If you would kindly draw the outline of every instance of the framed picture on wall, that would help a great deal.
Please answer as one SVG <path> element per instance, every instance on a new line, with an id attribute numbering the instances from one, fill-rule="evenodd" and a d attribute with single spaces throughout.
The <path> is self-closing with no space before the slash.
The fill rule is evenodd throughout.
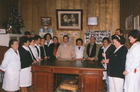
<path id="1" fill-rule="evenodd" d="M 88 17 L 87 20 L 87 25 L 91 26 L 98 25 L 97 17 Z"/>
<path id="2" fill-rule="evenodd" d="M 60 30 L 66 30 L 64 29 L 69 30 L 82 30 L 82 10 L 80 9 L 58 9 L 56 10 L 57 24 L 57 29 Z"/>
<path id="3" fill-rule="evenodd" d="M 140 28 L 140 24 L 139 15 L 138 15 L 134 17 L 134 29 L 135 29 L 139 30 Z"/>
<path id="4" fill-rule="evenodd" d="M 41 25 L 44 26 L 51 26 L 51 17 L 41 17 Z"/>
<path id="5" fill-rule="evenodd" d="M 130 30 L 133 29 L 133 15 L 131 15 L 127 17 L 125 23 L 126 30 Z"/>

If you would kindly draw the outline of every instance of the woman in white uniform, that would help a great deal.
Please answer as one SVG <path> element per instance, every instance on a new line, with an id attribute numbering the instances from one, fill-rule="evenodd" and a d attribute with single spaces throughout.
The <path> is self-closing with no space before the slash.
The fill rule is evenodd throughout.
<path id="1" fill-rule="evenodd" d="M 136 30 L 131 30 L 133 31 L 130 31 L 128 36 L 131 44 L 132 45 L 127 54 L 126 61 L 126 67 L 124 72 L 123 73 L 125 76 L 125 87 L 124 85 L 125 92 L 140 92 L 140 31 Z"/>
<path id="2" fill-rule="evenodd" d="M 78 45 L 74 47 L 74 48 L 76 55 L 76 60 L 84 60 L 83 55 L 83 54 L 85 47 L 83 45 L 82 47 L 83 41 L 81 38 L 77 38 L 79 39 L 76 39 L 76 45 Z"/>
<path id="3" fill-rule="evenodd" d="M 31 82 L 32 79 L 31 66 L 34 62 L 35 63 L 37 62 L 34 60 L 32 55 L 28 47 L 29 45 L 29 39 L 26 37 L 24 36 L 20 38 L 20 45 L 19 49 L 20 57 L 21 64 L 20 79 L 20 83 L 21 91 L 23 92 L 27 92 L 27 87 L 31 86 L 32 80 Z"/>
<path id="4" fill-rule="evenodd" d="M 18 49 L 18 41 L 13 39 L 11 41 L 10 39 L 9 46 L 10 48 L 7 50 L 4 56 L 4 58 L 0 67 L 1 70 L 5 72 L 4 76 L 3 85 L 2 87 L 5 91 L 10 92 L 14 92 L 18 90 L 19 90 L 19 78 L 21 66 L 19 54 Z"/>

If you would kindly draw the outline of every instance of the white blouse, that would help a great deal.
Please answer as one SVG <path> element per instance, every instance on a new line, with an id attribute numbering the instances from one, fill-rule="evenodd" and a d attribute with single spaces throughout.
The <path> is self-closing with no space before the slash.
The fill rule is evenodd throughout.
<path id="1" fill-rule="evenodd" d="M 78 46 L 75 46 L 74 49 L 76 54 L 76 58 L 83 58 L 83 54 L 85 47 L 83 46 L 81 46 L 79 50 Z"/>

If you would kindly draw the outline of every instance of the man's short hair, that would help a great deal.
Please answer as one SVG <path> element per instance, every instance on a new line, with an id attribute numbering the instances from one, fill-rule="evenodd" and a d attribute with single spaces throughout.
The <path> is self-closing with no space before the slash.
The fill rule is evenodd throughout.
<path id="1" fill-rule="evenodd" d="M 23 34 L 26 35 L 30 35 L 32 34 L 28 31 L 27 31 Z"/>
<path id="2" fill-rule="evenodd" d="M 63 38 L 63 40 L 65 36 L 66 37 L 69 39 L 69 36 L 68 35 L 64 35 Z"/>

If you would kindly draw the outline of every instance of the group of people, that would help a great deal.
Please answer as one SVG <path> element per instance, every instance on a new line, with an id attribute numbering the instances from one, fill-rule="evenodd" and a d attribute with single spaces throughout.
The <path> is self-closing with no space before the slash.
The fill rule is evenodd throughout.
<path id="1" fill-rule="evenodd" d="M 115 31 L 115 35 L 113 35 L 111 41 L 108 37 L 103 38 L 103 46 L 100 47 L 96 42 L 96 38 L 94 37 L 90 37 L 90 43 L 85 46 L 83 46 L 83 40 L 80 38 L 76 39 L 76 46 L 71 45 L 69 42 L 69 36 L 64 34 L 63 38 L 63 42 L 61 45 L 58 41 L 58 39 L 55 35 L 52 39 L 51 34 L 48 33 L 44 35 L 44 38 L 42 38 L 38 35 L 33 36 L 35 37 L 30 37 L 31 34 L 29 32 L 25 32 L 25 36 L 21 37 L 19 41 L 15 40 L 10 40 L 9 44 L 9 48 L 5 54 L 1 66 L 0 64 L 0 69 L 5 72 L 4 76 L 3 85 L 2 87 L 5 91 L 12 92 L 18 91 L 20 86 L 22 92 L 27 92 L 27 87 L 31 86 L 32 81 L 31 65 L 41 61 L 45 59 L 49 59 L 53 58 L 60 60 L 82 60 L 97 61 L 103 64 L 103 65 L 107 71 L 107 75 L 106 79 L 107 89 L 108 92 L 140 92 L 139 83 L 140 85 L 140 53 L 139 55 L 140 49 L 140 33 L 138 30 L 134 30 L 130 31 L 128 36 L 130 42 L 132 46 L 129 50 L 124 46 L 125 40 L 123 36 L 123 32 L 120 28 Z"/>
<path id="2" fill-rule="evenodd" d="M 100 49 L 98 55 L 98 61 L 101 62 L 107 71 L 106 83 L 107 85 L 107 92 L 140 92 L 140 87 L 139 89 L 140 81 L 140 53 L 139 55 L 140 49 L 140 31 L 138 30 L 131 30 L 128 35 L 128 38 L 131 45 L 132 46 L 128 49 L 124 46 L 125 40 L 124 35 L 123 37 L 123 32 L 121 29 L 117 29 L 115 33 L 116 34 L 112 36 L 112 44 L 109 39 L 110 38 L 104 38 L 103 41 L 103 45 Z"/>

